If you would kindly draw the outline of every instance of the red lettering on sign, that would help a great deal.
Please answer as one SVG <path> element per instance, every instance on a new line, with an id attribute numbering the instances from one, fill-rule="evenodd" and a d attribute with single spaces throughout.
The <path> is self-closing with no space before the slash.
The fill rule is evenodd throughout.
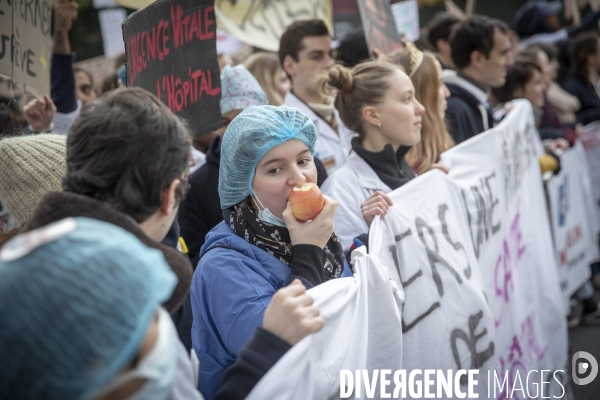
<path id="1" fill-rule="evenodd" d="M 167 45 L 169 38 L 168 34 L 169 22 L 164 20 L 160 20 L 157 27 L 153 27 L 150 31 L 142 31 L 132 36 L 129 40 L 127 52 L 127 71 L 130 85 L 133 85 L 139 73 L 146 69 L 149 63 L 158 60 L 162 60 L 169 55 L 170 51 Z"/>
<path id="2" fill-rule="evenodd" d="M 214 23 L 214 17 L 209 14 L 214 11 L 214 6 L 209 6 L 202 10 L 197 10 L 189 15 L 183 16 L 183 7 L 171 5 L 171 18 L 173 29 L 173 38 L 175 49 L 194 40 L 202 41 L 212 39 L 215 33 L 209 30 Z"/>
<path id="3" fill-rule="evenodd" d="M 559 258 L 560 266 L 562 267 L 566 265 L 568 260 L 567 256 L 568 250 L 572 248 L 583 238 L 583 234 L 580 226 L 576 226 L 568 231 L 566 236 L 565 245 L 563 249 L 559 250 Z"/>
<path id="4" fill-rule="evenodd" d="M 369 13 L 369 18 L 373 24 L 376 24 L 385 27 L 387 24 L 387 18 L 385 5 L 383 0 L 366 0 L 366 7 Z"/>
<path id="5" fill-rule="evenodd" d="M 212 72 L 209 70 L 204 71 L 200 70 L 193 71 L 188 67 L 188 76 L 183 81 L 181 77 L 176 77 L 172 74 L 164 76 L 156 81 L 157 97 L 164 101 L 160 94 L 166 93 L 166 103 L 169 109 L 175 113 L 177 113 L 192 104 L 198 103 L 203 95 L 210 96 L 218 96 L 221 90 L 219 86 L 213 87 Z"/>

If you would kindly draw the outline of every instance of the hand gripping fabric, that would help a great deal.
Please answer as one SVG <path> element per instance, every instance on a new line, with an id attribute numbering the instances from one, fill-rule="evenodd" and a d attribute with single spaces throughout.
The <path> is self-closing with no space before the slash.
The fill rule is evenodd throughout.
<path id="1" fill-rule="evenodd" d="M 57 400 L 87 399 L 116 376 L 136 355 L 158 306 L 170 296 L 176 280 L 160 251 L 148 248 L 131 234 L 111 224 L 84 218 L 69 218 L 16 237 L 5 245 L 0 252 L 0 381 L 0 398 L 26 400 L 32 399 Z"/>
<path id="2" fill-rule="evenodd" d="M 264 155 L 271 149 L 291 139 L 297 139 L 303 141 L 308 147 L 312 155 L 314 153 L 317 137 L 314 125 L 308 118 L 297 109 L 283 106 L 254 106 L 246 109 L 234 119 L 228 127 L 222 140 L 219 176 L 219 193 L 222 210 L 228 208 L 246 199 L 252 192 L 252 183 L 257 165 Z"/>

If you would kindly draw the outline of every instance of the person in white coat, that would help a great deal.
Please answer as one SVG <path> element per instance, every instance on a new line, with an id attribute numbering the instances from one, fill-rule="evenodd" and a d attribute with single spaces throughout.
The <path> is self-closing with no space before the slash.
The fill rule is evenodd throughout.
<path id="1" fill-rule="evenodd" d="M 338 113 L 335 109 L 332 97 L 328 96 L 319 90 L 319 80 L 334 64 L 332 53 L 331 38 L 324 22 L 318 19 L 296 21 L 287 27 L 280 40 L 279 59 L 283 69 L 292 82 L 292 90 L 288 92 L 284 100 L 284 105 L 298 109 L 311 120 L 315 126 L 317 134 L 316 152 L 314 156 L 321 160 L 328 174 L 332 173 L 346 162 L 350 149 L 350 140 L 355 133 L 347 129 L 342 122 Z"/>
<path id="2" fill-rule="evenodd" d="M 408 76 L 396 66 L 387 62 L 373 61 L 357 65 L 352 70 L 336 65 L 329 70 L 326 86 L 337 89 L 338 93 L 335 104 L 345 125 L 350 129 L 358 133 L 358 137 L 352 139 L 352 151 L 346 163 L 327 179 L 322 188 L 322 192 L 339 202 L 335 219 L 336 232 L 342 243 L 344 250 L 350 249 L 355 238 L 367 232 L 375 215 L 385 215 L 392 202 L 386 194 L 398 188 L 416 176 L 404 158 L 409 149 L 420 141 L 424 107 L 417 101 L 413 84 Z"/>

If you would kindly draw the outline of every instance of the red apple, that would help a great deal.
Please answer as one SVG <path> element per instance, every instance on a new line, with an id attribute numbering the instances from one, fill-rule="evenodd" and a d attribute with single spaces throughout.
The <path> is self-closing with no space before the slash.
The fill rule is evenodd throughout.
<path id="1" fill-rule="evenodd" d="M 313 183 L 307 183 L 302 186 L 293 188 L 289 195 L 289 200 L 292 205 L 292 213 L 298 220 L 303 221 L 312 220 L 320 213 L 324 206 L 324 199 L 318 186 Z"/>

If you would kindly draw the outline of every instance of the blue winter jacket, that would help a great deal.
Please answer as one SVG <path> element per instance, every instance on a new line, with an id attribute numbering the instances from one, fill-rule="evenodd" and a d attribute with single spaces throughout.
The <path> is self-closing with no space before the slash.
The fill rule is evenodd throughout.
<path id="1" fill-rule="evenodd" d="M 252 336 L 256 327 L 262 325 L 264 312 L 275 292 L 287 284 L 291 275 L 291 268 L 266 252 L 240 238 L 225 222 L 221 222 L 207 234 L 205 243 L 202 247 L 200 261 L 192 279 L 191 298 L 193 315 L 192 338 L 192 346 L 200 360 L 199 388 L 206 399 L 211 399 L 215 392 L 226 368 L 233 363 L 242 347 Z M 342 277 L 352 275 L 350 270 L 346 264 Z"/>

